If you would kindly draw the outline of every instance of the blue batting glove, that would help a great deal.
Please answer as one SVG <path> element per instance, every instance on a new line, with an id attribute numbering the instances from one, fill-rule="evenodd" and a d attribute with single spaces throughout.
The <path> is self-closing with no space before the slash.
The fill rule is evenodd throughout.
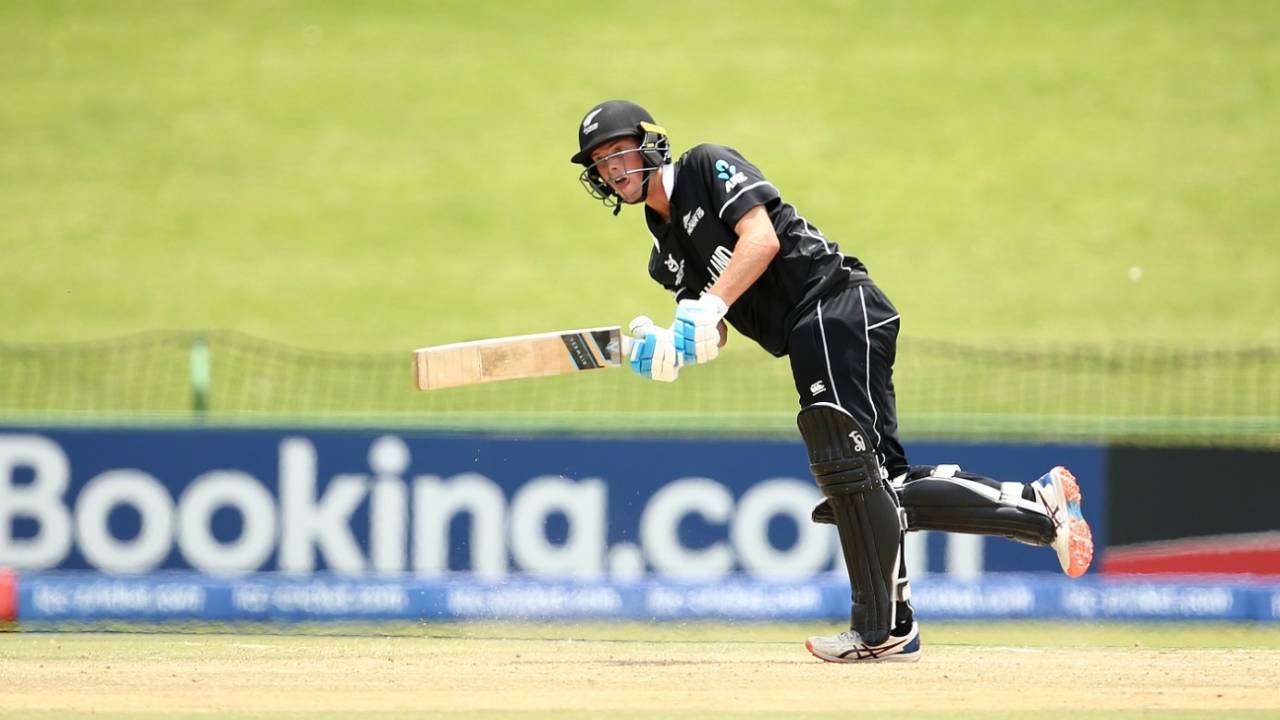
<path id="1" fill-rule="evenodd" d="M 709 362 L 717 357 L 720 341 L 719 323 L 727 312 L 728 306 L 721 298 L 710 293 L 705 293 L 696 300 L 681 300 L 678 304 L 672 330 L 676 350 L 683 364 L 692 364 Z"/>
<path id="2" fill-rule="evenodd" d="M 672 382 L 678 378 L 679 364 L 679 356 L 675 349 L 671 331 L 654 325 L 651 319 L 646 316 L 638 316 L 629 323 L 629 330 L 635 339 L 631 344 L 631 352 L 628 364 L 632 371 L 644 377 L 663 382 Z"/>

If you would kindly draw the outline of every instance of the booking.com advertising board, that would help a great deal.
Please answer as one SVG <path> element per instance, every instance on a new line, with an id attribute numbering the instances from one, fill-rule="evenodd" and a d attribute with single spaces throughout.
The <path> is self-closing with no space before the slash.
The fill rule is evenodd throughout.
<path id="1" fill-rule="evenodd" d="M 0 566 L 17 570 L 20 615 L 59 617 L 58 613 L 113 617 L 111 608 L 132 607 L 145 617 L 162 617 L 167 602 L 197 617 L 313 617 L 308 608 L 331 609 L 334 616 L 413 617 L 494 617 L 544 607 L 543 616 L 663 617 L 727 616 L 750 618 L 840 616 L 848 611 L 848 589 L 833 528 L 808 521 L 819 498 L 801 441 L 545 438 L 322 430 L 25 428 L 0 430 Z M 1107 590 L 1086 579 L 1063 585 L 1053 552 L 997 538 L 909 532 L 907 553 L 918 603 L 954 616 L 1095 616 L 1130 612 L 1138 597 L 1155 608 L 1155 617 L 1205 605 L 1222 617 L 1240 616 L 1260 600 L 1202 589 Z M 1033 480 L 1053 464 L 1067 465 L 1079 477 L 1100 553 L 1106 544 L 1104 448 L 1078 446 L 915 444 L 907 447 L 913 462 L 951 462 L 1000 479 Z"/>
<path id="2" fill-rule="evenodd" d="M 343 574 L 472 572 L 492 579 L 514 574 L 538 578 L 631 579 L 648 574 L 661 578 L 714 579 L 737 573 L 770 578 L 800 578 L 831 571 L 840 556 L 832 527 L 810 523 L 808 514 L 821 497 L 808 471 L 804 446 L 797 442 L 561 439 L 530 439 L 351 432 L 62 430 L 0 434 L 0 563 L 27 569 L 89 569 L 134 574 L 163 569 L 191 569 L 212 573 L 276 571 L 303 575 L 327 570 Z M 1032 480 L 1054 463 L 1068 465 L 1082 481 L 1087 517 L 1103 518 L 1100 450 L 1074 447 L 924 445 L 908 448 L 914 460 L 958 463 L 998 478 Z M 1057 569 L 1052 551 L 989 538 L 974 544 L 939 535 L 914 548 L 921 571 L 950 571 L 956 574 Z"/>

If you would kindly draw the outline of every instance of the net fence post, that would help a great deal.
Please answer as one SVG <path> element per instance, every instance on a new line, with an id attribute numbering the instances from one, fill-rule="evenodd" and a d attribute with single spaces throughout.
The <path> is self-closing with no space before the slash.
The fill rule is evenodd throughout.
<path id="1" fill-rule="evenodd" d="M 211 378 L 209 348 L 203 336 L 196 335 L 192 340 L 190 348 L 190 376 L 192 392 L 192 410 L 197 420 L 204 420 L 208 410 L 210 378 Z"/>

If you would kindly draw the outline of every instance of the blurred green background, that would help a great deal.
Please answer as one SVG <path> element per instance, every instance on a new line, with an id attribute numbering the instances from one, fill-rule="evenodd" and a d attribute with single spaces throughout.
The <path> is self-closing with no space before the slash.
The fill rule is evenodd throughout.
<path id="1" fill-rule="evenodd" d="M 411 391 L 403 363 L 414 346 L 627 321 L 637 313 L 669 318 L 672 300 L 645 272 L 651 241 L 636 207 L 615 218 L 582 191 L 571 163 L 580 116 L 603 98 L 626 97 L 645 104 L 669 131 L 677 153 L 701 141 L 732 145 L 758 164 L 804 215 L 866 264 L 905 315 L 899 377 L 905 428 L 930 412 L 946 427 L 971 426 L 964 413 L 1013 415 L 1083 413 L 1086 427 L 1113 415 L 1263 418 L 1278 443 L 1276 347 L 1280 337 L 1280 2 L 1147 2 L 650 2 L 637 7 L 557 0 L 518 2 L 62 2 L 9 0 L 0 9 L 0 344 L 85 341 L 159 329 L 234 331 L 301 348 L 377 355 L 385 383 L 339 368 L 313 393 L 273 348 L 246 348 L 243 368 L 214 346 L 212 410 L 231 406 L 265 412 L 505 410 L 693 413 L 764 412 L 769 426 L 789 426 L 794 397 L 787 369 L 747 342 L 731 342 L 727 357 L 676 388 L 611 378 L 546 380 L 423 398 Z M 108 357 L 99 346 L 81 347 L 79 356 L 11 366 L 0 404 L 11 409 L 181 409 L 189 406 L 188 337 L 169 344 L 171 384 L 159 388 L 156 349 Z M 948 341 L 989 350 L 1048 347 L 1031 370 L 954 351 Z M 1210 352 L 1263 346 L 1270 351 L 1223 360 L 1216 385 L 1204 382 L 1202 354 L 1165 360 L 1161 352 Z M 1081 344 L 1111 348 L 1069 378 L 1053 369 Z M 1113 352 L 1132 346 L 1145 348 L 1133 362 Z"/>
<path id="2" fill-rule="evenodd" d="M 987 341 L 1015 338 L 1252 341 L 1280 336 L 1280 279 L 1280 4 L 1263 2 L 652 2 L 633 7 L 581 2 L 9 2 L 0 3 L 0 250 L 2 339 L 32 341 L 98 338 L 152 328 L 227 328 L 307 347 L 354 351 L 392 351 L 459 339 L 626 322 L 635 313 L 670 314 L 670 300 L 644 273 L 650 240 L 634 207 L 615 219 L 583 193 L 568 162 L 580 116 L 601 98 L 628 97 L 645 104 L 670 131 L 677 152 L 705 140 L 734 146 L 756 162 L 806 216 L 868 265 L 904 312 L 907 335 Z"/>

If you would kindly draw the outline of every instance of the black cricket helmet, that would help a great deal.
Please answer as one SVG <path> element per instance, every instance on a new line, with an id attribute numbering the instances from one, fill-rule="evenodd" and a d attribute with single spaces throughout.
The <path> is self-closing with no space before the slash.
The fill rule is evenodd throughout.
<path id="1" fill-rule="evenodd" d="M 640 143 L 638 148 L 621 152 L 639 152 L 644 160 L 642 190 L 646 190 L 653 170 L 670 161 L 670 148 L 666 130 L 655 123 L 650 113 L 641 106 L 625 100 L 609 100 L 592 108 L 584 117 L 578 128 L 579 151 L 571 158 L 571 162 L 584 166 L 580 180 L 590 195 L 618 211 L 620 207 L 620 199 L 600 175 L 591 157 L 592 150 L 609 141 L 622 137 L 636 137 Z"/>

